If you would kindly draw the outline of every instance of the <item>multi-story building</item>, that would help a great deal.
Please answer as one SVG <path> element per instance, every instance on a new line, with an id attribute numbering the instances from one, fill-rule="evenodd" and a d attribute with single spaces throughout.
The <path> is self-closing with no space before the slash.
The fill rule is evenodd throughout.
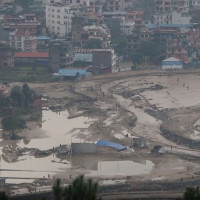
<path id="1" fill-rule="evenodd" d="M 72 52 L 71 42 L 64 39 L 57 39 L 55 40 L 51 40 L 50 43 L 49 54 L 51 71 L 56 72 L 61 68 L 63 68 L 68 67 L 72 65 L 72 56 L 71 52 Z"/>
<path id="2" fill-rule="evenodd" d="M 16 30 L 17 31 L 10 32 L 10 36 L 9 38 L 10 42 L 10 46 L 14 49 L 18 51 L 31 52 L 35 52 L 37 49 L 37 38 L 36 36 L 32 36 L 28 31 Z"/>
<path id="3" fill-rule="evenodd" d="M 5 15 L 3 21 L 3 28 L 6 30 L 12 31 L 16 30 L 21 31 L 27 31 L 32 35 L 36 35 L 39 29 L 40 25 L 40 24 L 36 19 L 34 15 L 26 15 L 23 17 L 17 17 L 9 15 Z"/>
<path id="4" fill-rule="evenodd" d="M 167 39 L 166 46 L 166 55 L 167 57 L 176 56 L 178 57 L 187 59 L 188 57 L 188 44 L 187 40 L 186 40 L 182 38 L 175 38 L 173 39 Z"/>
<path id="5" fill-rule="evenodd" d="M 193 0 L 191 1 L 193 9 L 200 9 L 200 0 Z"/>
<path id="6" fill-rule="evenodd" d="M 4 11 L 12 9 L 13 5 L 13 1 L 15 0 L 0 0 L 0 10 L 3 10 Z"/>
<path id="7" fill-rule="evenodd" d="M 64 37 L 70 33 L 71 33 L 72 24 L 72 17 L 73 15 L 70 6 L 59 3 L 51 3 L 46 5 L 46 26 L 49 32 L 60 37 Z"/>
<path id="8" fill-rule="evenodd" d="M 135 27 L 135 22 L 131 21 L 127 21 L 125 18 L 121 21 L 120 26 L 120 34 L 126 36 L 132 35 L 133 31 Z"/>
<path id="9" fill-rule="evenodd" d="M 115 12 L 124 11 L 124 0 L 107 0 L 104 5 L 104 7 L 103 11 L 106 12 Z"/>
<path id="10" fill-rule="evenodd" d="M 87 42 L 92 39 L 99 39 L 101 42 L 103 48 L 108 48 L 110 46 L 111 42 L 111 36 L 110 31 L 105 25 L 101 25 L 95 26 L 97 25 L 93 25 L 91 26 L 87 26 L 83 27 L 82 36 L 82 42 Z"/>
<path id="11" fill-rule="evenodd" d="M 190 6 L 190 0 L 154 0 L 155 8 L 156 11 L 161 12 L 177 11 L 178 12 L 189 12 Z"/>
<path id="12" fill-rule="evenodd" d="M 0 44 L 0 67 L 14 67 L 14 53 L 13 49 L 10 48 L 7 44 L 1 43 Z"/>
<path id="13" fill-rule="evenodd" d="M 130 12 L 127 12 L 126 15 L 126 20 L 128 21 L 132 21 L 134 22 L 136 27 L 141 27 L 143 23 L 144 19 L 144 11 L 134 11 Z"/>

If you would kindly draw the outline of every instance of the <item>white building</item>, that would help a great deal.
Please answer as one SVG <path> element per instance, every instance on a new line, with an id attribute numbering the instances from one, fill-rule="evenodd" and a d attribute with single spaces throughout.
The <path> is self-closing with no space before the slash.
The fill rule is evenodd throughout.
<path id="1" fill-rule="evenodd" d="M 172 24 L 190 24 L 192 18 L 191 17 L 188 13 L 182 13 L 176 12 L 172 12 Z"/>
<path id="2" fill-rule="evenodd" d="M 200 6 L 200 0 L 192 0 L 192 5 L 194 8 L 198 8 L 199 10 Z"/>
<path id="3" fill-rule="evenodd" d="M 120 25 L 120 29 L 121 35 L 127 36 L 131 35 L 133 31 L 135 26 L 135 22 L 131 21 L 129 21 L 125 20 L 125 18 L 121 21 Z"/>
<path id="4" fill-rule="evenodd" d="M 183 61 L 180 60 L 174 57 L 170 57 L 170 58 L 163 60 L 162 67 L 163 70 L 174 69 L 182 69 L 183 67 Z"/>
<path id="5" fill-rule="evenodd" d="M 51 34 L 57 35 L 60 37 L 64 37 L 70 33 L 72 25 L 71 25 L 73 13 L 72 15 L 71 7 L 70 6 L 59 3 L 51 3 L 46 5 L 46 26 Z"/>

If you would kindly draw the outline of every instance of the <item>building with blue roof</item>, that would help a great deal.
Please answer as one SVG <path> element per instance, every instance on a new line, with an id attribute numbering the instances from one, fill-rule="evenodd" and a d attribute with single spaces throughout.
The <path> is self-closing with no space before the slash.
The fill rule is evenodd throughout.
<path id="1" fill-rule="evenodd" d="M 57 72 L 59 73 L 53 74 L 54 75 L 59 76 L 63 78 L 64 79 L 76 79 L 83 78 L 85 77 L 87 72 L 85 71 L 87 70 L 73 69 L 61 69 Z"/>
<path id="2" fill-rule="evenodd" d="M 37 39 L 40 40 L 50 40 L 50 37 L 46 36 L 38 36 Z"/>

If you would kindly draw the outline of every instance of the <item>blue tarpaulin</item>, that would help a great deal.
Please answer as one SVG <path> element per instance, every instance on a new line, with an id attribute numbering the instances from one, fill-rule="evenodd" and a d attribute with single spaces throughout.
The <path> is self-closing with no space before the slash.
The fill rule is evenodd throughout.
<path id="1" fill-rule="evenodd" d="M 100 140 L 97 142 L 97 146 L 108 147 L 110 147 L 118 150 L 122 150 L 126 149 L 126 147 L 122 145 L 118 144 L 105 140 Z"/>

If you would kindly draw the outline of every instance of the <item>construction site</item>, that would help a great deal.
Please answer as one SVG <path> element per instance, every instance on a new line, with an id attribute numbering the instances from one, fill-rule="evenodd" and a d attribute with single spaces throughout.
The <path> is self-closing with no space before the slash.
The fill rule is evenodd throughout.
<path id="1" fill-rule="evenodd" d="M 157 70 L 145 70 L 139 71 L 123 72 L 91 77 L 81 80 L 50 83 L 29 83 L 30 88 L 42 96 L 42 103 L 41 118 L 36 121 L 27 122 L 27 127 L 17 134 L 23 139 L 17 140 L 1 139 L 0 144 L 1 155 L 0 170 L 1 179 L 5 180 L 4 184 L 9 190 L 11 195 L 16 195 L 49 191 L 56 178 L 61 178 L 64 184 L 70 183 L 74 177 L 82 173 L 88 178 L 92 178 L 98 181 L 103 199 L 113 199 L 114 195 L 120 195 L 121 199 L 125 199 L 124 195 L 133 193 L 139 195 L 152 194 L 152 196 L 162 193 L 179 199 L 187 186 L 196 186 L 200 179 L 200 92 L 199 88 L 200 70 L 165 71 Z M 21 85 L 21 83 L 14 83 L 10 86 Z"/>

